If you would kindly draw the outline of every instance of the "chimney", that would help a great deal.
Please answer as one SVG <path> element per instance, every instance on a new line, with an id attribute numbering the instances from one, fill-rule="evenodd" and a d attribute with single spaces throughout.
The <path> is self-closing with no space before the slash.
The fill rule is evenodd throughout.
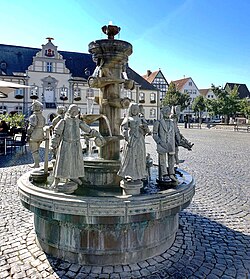
<path id="1" fill-rule="evenodd" d="M 149 70 L 147 70 L 147 77 L 149 77 L 150 76 L 152 72 Z"/>

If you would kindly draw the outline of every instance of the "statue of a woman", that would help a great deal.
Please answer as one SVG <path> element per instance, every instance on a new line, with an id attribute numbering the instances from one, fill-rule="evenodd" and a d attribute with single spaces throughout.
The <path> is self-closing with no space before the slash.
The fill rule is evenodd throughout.
<path id="1" fill-rule="evenodd" d="M 72 180 L 80 185 L 82 184 L 81 177 L 84 177 L 84 166 L 81 143 L 80 142 L 80 129 L 91 136 L 89 137 L 99 137 L 104 141 L 104 140 L 98 131 L 90 128 L 85 122 L 81 121 L 78 117 L 78 106 L 73 104 L 69 106 L 69 107 L 64 119 L 60 120 L 55 127 L 51 142 L 52 149 L 57 149 L 55 166 L 54 169 L 54 176 L 55 178 L 52 187 L 56 189 L 61 179 Z"/>
<path id="2" fill-rule="evenodd" d="M 133 181 L 140 180 L 147 177 L 146 164 L 146 156 L 145 139 L 145 135 L 150 132 L 148 127 L 139 115 L 140 110 L 138 104 L 134 103 L 131 103 L 128 109 L 128 115 L 124 119 L 121 125 L 121 129 L 125 140 L 125 144 L 123 150 L 123 156 L 120 169 L 119 168 L 118 175 L 125 179 L 125 181 Z"/>

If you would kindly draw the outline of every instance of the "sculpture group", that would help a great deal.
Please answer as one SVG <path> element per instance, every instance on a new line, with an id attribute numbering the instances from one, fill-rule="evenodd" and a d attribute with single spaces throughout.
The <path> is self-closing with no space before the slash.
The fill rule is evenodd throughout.
<path id="1" fill-rule="evenodd" d="M 176 167 L 181 162 L 178 157 L 179 145 L 191 151 L 193 145 L 181 134 L 178 125 L 178 121 L 180 110 L 178 106 L 173 107 L 165 106 L 161 108 L 161 118 L 154 123 L 152 133 L 143 114 L 143 107 L 135 103 L 130 103 L 127 113 L 122 122 L 120 128 L 124 141 L 124 145 L 122 150 L 120 168 L 117 174 L 122 179 L 121 186 L 124 189 L 123 194 L 139 194 L 145 179 L 150 179 L 150 168 L 153 164 L 150 154 L 146 154 L 145 137 L 152 134 L 155 142 L 159 160 L 158 161 L 159 173 L 157 183 L 175 186 L 179 183 L 176 175 Z M 96 143 L 99 143 L 99 147 L 106 144 L 105 138 L 96 130 L 91 128 L 83 121 L 79 117 L 79 110 L 77 105 L 71 104 L 66 112 L 66 108 L 61 106 L 57 109 L 57 117 L 53 120 L 51 128 L 52 133 L 50 146 L 50 150 L 54 159 L 54 165 L 53 172 L 54 180 L 51 189 L 65 191 L 66 187 L 77 189 L 77 185 L 82 185 L 85 176 L 83 154 L 80 139 L 80 131 L 83 131 L 88 138 L 96 138 Z M 29 119 L 28 138 L 30 148 L 34 161 L 34 168 L 39 168 L 39 148 L 44 138 L 44 134 L 43 129 L 45 125 L 45 119 L 42 114 L 42 105 L 39 101 L 34 101 L 33 106 L 33 113 Z"/>

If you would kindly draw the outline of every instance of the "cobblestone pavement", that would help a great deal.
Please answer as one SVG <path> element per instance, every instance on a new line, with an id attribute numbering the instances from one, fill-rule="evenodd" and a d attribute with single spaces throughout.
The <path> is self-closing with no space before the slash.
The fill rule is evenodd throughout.
<path id="1" fill-rule="evenodd" d="M 170 278 L 200 278 L 215 279 L 220 278 L 227 279 L 232 278 L 243 279 L 250 278 L 250 163 L 249 159 L 250 149 L 250 133 L 205 129 L 181 129 L 182 133 L 195 144 L 192 152 L 180 149 L 180 159 L 187 159 L 181 167 L 193 175 L 196 181 L 196 193 L 190 206 L 180 214 L 180 226 L 173 246 L 164 253 L 158 256 L 136 264 L 113 266 L 82 266 L 70 263 L 50 257 L 40 250 L 35 241 L 35 234 L 33 228 L 33 214 L 22 207 L 18 197 L 16 182 L 19 177 L 30 168 L 26 165 L 31 161 L 29 152 L 24 155 L 16 154 L 12 160 L 10 156 L 0 156 L 0 187 L 1 191 L 0 208 L 0 278 L 77 278 L 143 278 L 147 279 Z M 154 145 L 151 137 L 147 137 L 147 149 L 153 156 L 156 163 L 156 155 L 153 151 Z M 17 166 L 9 167 L 11 159 Z"/>

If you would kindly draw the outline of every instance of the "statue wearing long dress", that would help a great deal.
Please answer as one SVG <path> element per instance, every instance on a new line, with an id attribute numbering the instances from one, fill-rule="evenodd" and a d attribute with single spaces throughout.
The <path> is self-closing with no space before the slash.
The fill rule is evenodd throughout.
<path id="1" fill-rule="evenodd" d="M 52 149 L 57 149 L 55 166 L 54 167 L 54 176 L 55 178 L 52 187 L 56 189 L 61 179 L 71 180 L 75 182 L 80 185 L 82 184 L 81 177 L 84 177 L 84 165 L 81 142 L 80 141 L 80 129 L 91 136 L 89 137 L 100 137 L 104 143 L 104 140 L 98 131 L 92 129 L 84 122 L 78 118 L 78 106 L 73 104 L 69 106 L 69 107 L 64 119 L 60 120 L 55 127 L 51 142 Z"/>
<path id="2" fill-rule="evenodd" d="M 35 168 L 39 168 L 40 159 L 39 152 L 40 146 L 42 142 L 44 139 L 44 131 L 43 129 L 45 125 L 45 118 L 42 114 L 43 106 L 38 100 L 34 101 L 32 105 L 33 113 L 30 117 L 29 120 L 29 125 L 27 129 L 27 140 L 29 144 L 29 147 L 31 151 L 34 162 L 35 163 L 31 167 Z"/>
<path id="3" fill-rule="evenodd" d="M 160 172 L 159 179 L 163 181 L 167 181 L 170 179 L 175 182 L 178 182 L 176 177 L 174 168 L 175 164 L 175 142 L 177 134 L 175 125 L 172 119 L 170 119 L 171 110 L 171 106 L 166 106 L 161 109 L 162 118 L 154 123 L 153 130 L 153 138 L 157 145 L 157 152 L 159 156 L 159 164 Z"/>
<path id="4" fill-rule="evenodd" d="M 124 119 L 121 125 L 122 135 L 124 136 L 125 142 L 123 150 L 123 157 L 119 171 L 118 170 L 118 175 L 125 179 L 127 181 L 133 181 L 140 180 L 147 177 L 146 164 L 146 156 L 145 139 L 145 135 L 150 132 L 148 127 L 143 120 L 139 115 L 140 110 L 138 104 L 135 103 L 131 103 L 128 109 L 128 115 Z"/>

